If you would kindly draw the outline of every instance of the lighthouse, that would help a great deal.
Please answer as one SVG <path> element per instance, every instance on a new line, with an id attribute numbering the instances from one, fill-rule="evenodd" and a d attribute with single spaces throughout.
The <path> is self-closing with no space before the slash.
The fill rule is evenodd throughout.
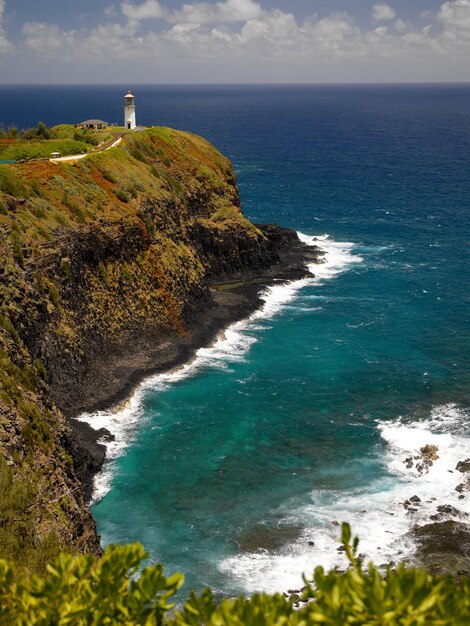
<path id="1" fill-rule="evenodd" d="M 136 121 L 135 104 L 134 95 L 129 91 L 124 97 L 125 102 L 124 107 L 124 125 L 126 129 L 133 130 L 136 128 Z"/>

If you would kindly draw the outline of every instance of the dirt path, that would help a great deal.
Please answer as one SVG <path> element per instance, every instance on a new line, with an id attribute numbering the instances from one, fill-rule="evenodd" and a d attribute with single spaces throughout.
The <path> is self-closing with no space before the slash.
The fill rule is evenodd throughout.
<path id="1" fill-rule="evenodd" d="M 82 154 L 71 155 L 63 157 L 54 158 L 50 158 L 49 161 L 53 163 L 67 162 L 72 161 L 76 161 L 85 158 L 91 154 L 95 154 L 111 148 L 117 146 L 121 142 L 122 138 L 125 133 L 120 133 L 115 135 L 113 139 L 98 146 L 88 153 Z"/>

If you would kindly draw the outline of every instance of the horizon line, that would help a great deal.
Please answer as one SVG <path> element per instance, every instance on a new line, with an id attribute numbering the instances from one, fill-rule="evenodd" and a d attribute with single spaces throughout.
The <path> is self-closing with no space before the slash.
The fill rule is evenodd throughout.
<path id="1" fill-rule="evenodd" d="M 196 82 L 178 82 L 172 83 L 160 82 L 115 82 L 111 83 L 95 82 L 58 83 L 48 82 L 28 82 L 0 83 L 0 87 L 46 87 L 44 86 L 65 87 L 85 86 L 118 87 L 127 86 L 131 85 L 135 86 L 188 87 L 186 86 L 197 87 L 249 86 L 251 87 L 256 86 L 260 87 L 267 86 L 285 87 L 304 86 L 399 86 L 403 85 L 410 86 L 439 86 L 443 85 L 454 86 L 461 86 L 470 85 L 470 80 L 464 81 L 392 81 L 374 82 L 366 81 L 344 82 Z"/>

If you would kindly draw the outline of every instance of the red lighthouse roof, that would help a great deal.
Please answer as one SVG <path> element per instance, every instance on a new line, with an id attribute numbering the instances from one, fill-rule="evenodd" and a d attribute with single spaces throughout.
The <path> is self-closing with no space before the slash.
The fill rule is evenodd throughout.
<path id="1" fill-rule="evenodd" d="M 134 96 L 129 90 L 128 93 L 123 97 L 126 98 L 134 98 Z"/>

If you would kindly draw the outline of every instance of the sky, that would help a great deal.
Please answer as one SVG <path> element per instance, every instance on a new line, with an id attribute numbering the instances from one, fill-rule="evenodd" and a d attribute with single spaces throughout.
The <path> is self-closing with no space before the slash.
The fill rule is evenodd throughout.
<path id="1" fill-rule="evenodd" d="M 470 0 L 393 0 L 389 2 L 358 0 L 234 0 L 184 2 L 173 0 L 0 0 L 0 83 L 89 83 L 148 83 L 153 84 L 196 83 L 303 83 L 470 82 Z"/>

